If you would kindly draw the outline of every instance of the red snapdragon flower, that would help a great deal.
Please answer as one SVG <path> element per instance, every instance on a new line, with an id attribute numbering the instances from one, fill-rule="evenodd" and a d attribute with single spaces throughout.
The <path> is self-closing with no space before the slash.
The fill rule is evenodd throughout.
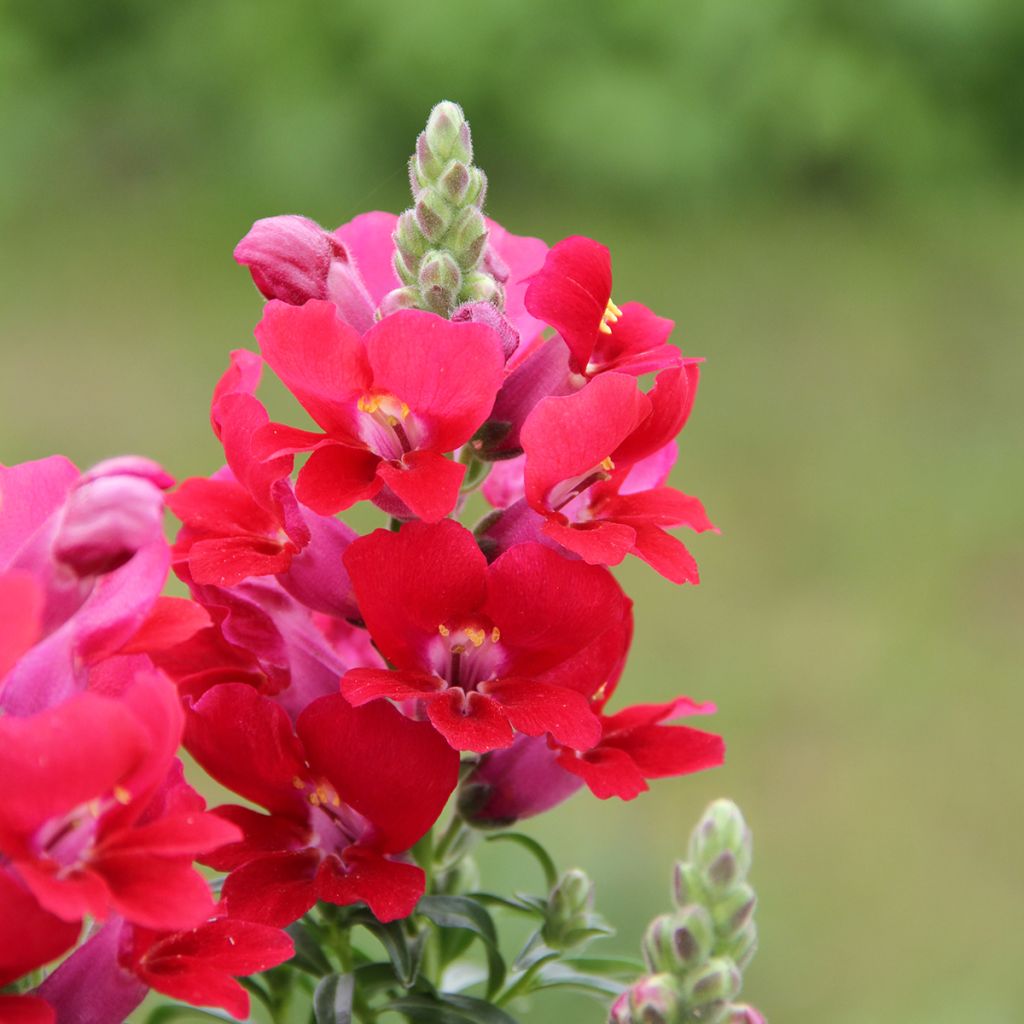
<path id="1" fill-rule="evenodd" d="M 586 749 L 599 738 L 599 726 L 588 705 L 587 681 L 571 668 L 575 658 L 623 617 L 626 604 L 621 590 L 609 572 L 564 557 L 536 543 L 518 544 L 489 565 L 470 532 L 451 520 L 432 525 L 409 522 L 397 534 L 379 530 L 353 543 L 344 557 L 364 620 L 380 651 L 395 670 L 355 668 L 342 679 L 342 691 L 356 706 L 378 698 L 423 701 L 430 721 L 455 749 L 483 752 L 510 745 L 515 730 L 532 735 L 549 733 L 571 748 Z M 544 677 L 557 672 L 557 683 Z"/>
<path id="2" fill-rule="evenodd" d="M 621 309 L 612 301 L 612 270 L 609 250 L 598 242 L 579 236 L 572 236 L 556 244 L 548 252 L 542 269 L 531 278 L 525 296 L 525 306 L 529 312 L 558 331 L 569 349 L 574 370 L 589 377 L 611 370 L 636 376 L 681 364 L 681 352 L 666 340 L 674 327 L 673 321 L 657 316 L 646 307 L 636 302 L 625 303 Z"/>
<path id="3" fill-rule="evenodd" d="M 332 303 L 311 301 L 300 307 L 270 301 L 256 332 L 264 358 L 323 430 L 322 435 L 273 423 L 259 432 L 256 439 L 268 459 L 299 451 L 313 452 L 298 475 L 297 496 L 305 506 L 328 516 L 363 499 L 385 500 L 384 487 L 407 513 L 434 522 L 453 510 L 466 467 L 443 457 L 467 441 L 486 418 L 501 380 L 504 357 L 499 336 L 482 323 L 452 323 L 426 311 L 404 310 L 382 319 L 362 338 L 337 316 Z"/>
<path id="4" fill-rule="evenodd" d="M 212 903 L 206 883 L 192 868 L 192 859 L 238 837 L 234 826 L 205 813 L 203 800 L 183 781 L 175 754 L 181 738 L 182 713 L 172 684 L 151 671 L 140 675 L 117 698 L 83 692 L 37 715 L 24 718 L 0 717 L 0 866 L 8 866 L 47 912 L 76 925 L 87 915 L 101 919 L 114 911 L 137 923 L 156 928 L 190 927 L 210 914 Z"/>
<path id="5" fill-rule="evenodd" d="M 699 500 L 662 485 L 672 462 L 664 466 L 667 449 L 689 415 L 696 389 L 698 366 L 692 363 L 662 371 L 649 395 L 644 395 L 633 377 L 617 373 L 602 374 L 573 395 L 547 398 L 538 403 L 523 427 L 525 501 L 546 520 L 540 528 L 545 536 L 592 564 L 616 565 L 629 553 L 635 554 L 673 582 L 698 582 L 696 564 L 682 542 L 666 532 L 665 526 L 685 525 L 698 531 L 714 530 Z M 662 470 L 654 473 L 658 485 L 637 489 L 652 478 L 648 468 L 637 465 L 652 456 Z"/>
<path id="6" fill-rule="evenodd" d="M 213 778 L 270 813 L 265 815 L 241 806 L 220 807 L 216 812 L 242 829 L 243 839 L 204 858 L 214 869 L 229 871 L 222 894 L 231 916 L 283 927 L 301 916 L 319 899 L 343 905 L 363 900 L 382 922 L 408 916 L 424 891 L 424 873 L 402 856 L 435 823 L 458 779 L 458 756 L 426 722 L 414 722 L 386 703 L 355 709 L 339 694 L 319 698 L 306 707 L 293 727 L 283 708 L 241 683 L 215 686 L 191 708 L 185 746 Z"/>

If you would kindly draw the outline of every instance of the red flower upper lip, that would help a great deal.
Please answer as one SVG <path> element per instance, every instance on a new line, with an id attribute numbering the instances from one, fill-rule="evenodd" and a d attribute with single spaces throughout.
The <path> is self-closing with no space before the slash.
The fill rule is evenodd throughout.
<path id="1" fill-rule="evenodd" d="M 470 532 L 453 521 L 434 524 L 408 523 L 396 534 L 380 530 L 353 543 L 345 557 L 360 610 L 374 640 L 397 671 L 353 670 L 342 681 L 343 692 L 357 704 L 379 697 L 426 699 L 431 720 L 456 748 L 483 751 L 511 744 L 513 728 L 535 735 L 550 732 L 569 745 L 585 748 L 597 739 L 596 722 L 586 703 L 586 681 L 578 684 L 568 667 L 554 684 L 543 679 L 544 674 L 567 663 L 624 615 L 625 600 L 615 580 L 604 570 L 566 559 L 536 543 L 517 544 L 489 566 Z"/>
<path id="2" fill-rule="evenodd" d="M 504 360 L 500 339 L 492 329 L 480 323 L 453 323 L 421 310 L 403 310 L 381 320 L 363 337 L 338 318 L 332 303 L 311 301 L 298 308 L 274 301 L 268 303 L 256 333 L 265 359 L 325 433 L 318 434 L 272 424 L 256 436 L 266 458 L 305 449 L 314 452 L 298 477 L 297 493 L 301 501 L 322 514 L 333 514 L 358 500 L 375 496 L 385 483 L 414 514 L 433 522 L 453 509 L 465 468 L 441 457 L 466 442 L 486 418 L 501 382 Z"/>

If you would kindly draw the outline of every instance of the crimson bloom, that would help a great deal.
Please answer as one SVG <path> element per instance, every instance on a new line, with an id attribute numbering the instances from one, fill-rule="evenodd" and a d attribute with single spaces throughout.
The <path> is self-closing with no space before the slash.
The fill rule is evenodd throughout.
<path id="1" fill-rule="evenodd" d="M 190 866 L 197 853 L 207 852 L 238 837 L 234 826 L 204 813 L 204 802 L 183 780 L 174 755 L 180 741 L 183 717 L 172 684 L 152 672 L 138 677 L 118 698 L 81 693 L 48 710 L 27 718 L 0 717 L 0 866 L 8 866 L 45 911 L 76 926 L 86 915 L 101 919 L 114 911 L 139 924 L 157 928 L 189 927 L 211 914 L 212 903 L 206 883 Z"/>
<path id="2" fill-rule="evenodd" d="M 408 916 L 424 891 L 424 872 L 401 857 L 435 823 L 458 779 L 458 756 L 426 722 L 414 722 L 386 703 L 354 709 L 339 693 L 314 700 L 299 716 L 294 728 L 283 708 L 243 684 L 215 686 L 191 708 L 185 746 L 213 778 L 271 813 L 265 815 L 241 806 L 219 807 L 216 812 L 242 829 L 244 838 L 204 858 L 212 867 L 229 872 L 222 894 L 231 916 L 278 926 L 293 922 L 319 899 L 343 905 L 363 900 L 382 922 Z"/>
<path id="3" fill-rule="evenodd" d="M 521 433 L 525 457 L 524 482 L 526 502 L 546 519 L 541 528 L 544 535 L 591 564 L 617 565 L 629 552 L 637 555 L 673 582 L 698 582 L 696 564 L 681 541 L 664 531 L 666 526 L 685 525 L 699 531 L 714 530 L 699 500 L 665 486 L 632 489 L 650 474 L 642 470 L 630 485 L 630 472 L 641 462 L 665 450 L 688 418 L 696 388 L 698 367 L 693 363 L 662 371 L 649 395 L 643 395 L 634 378 L 620 373 L 604 373 L 575 394 L 541 400 L 527 420 Z"/>
<path id="4" fill-rule="evenodd" d="M 487 416 L 500 383 L 505 360 L 499 336 L 481 323 L 452 323 L 430 313 L 405 309 L 381 320 L 363 338 L 339 318 L 330 302 L 311 301 L 300 307 L 269 302 L 256 332 L 264 358 L 325 433 L 318 434 L 273 423 L 259 432 L 256 439 L 267 459 L 307 449 L 312 453 L 298 475 L 297 496 L 305 506 L 329 516 L 363 499 L 387 500 L 386 488 L 398 510 L 432 522 L 453 511 L 466 467 L 443 457 L 467 441 Z"/>
<path id="5" fill-rule="evenodd" d="M 560 241 L 549 250 L 541 270 L 531 277 L 525 296 L 525 306 L 529 312 L 558 331 L 570 350 L 574 370 L 587 376 L 611 370 L 636 376 L 681 364 L 682 356 L 678 349 L 666 341 L 674 326 L 673 321 L 657 316 L 640 303 L 628 302 L 620 309 L 612 300 L 612 270 L 609 250 L 598 242 L 578 235 Z"/>
<path id="6" fill-rule="evenodd" d="M 613 577 L 604 570 L 567 559 L 537 543 L 517 544 L 489 566 L 471 533 L 451 520 L 436 524 L 408 523 L 397 534 L 379 530 L 353 543 L 345 558 L 360 609 L 373 640 L 395 670 L 355 668 L 342 679 L 342 691 L 356 706 L 378 698 L 424 701 L 428 718 L 454 748 L 482 752 L 511 745 L 514 730 L 531 735 L 550 734 L 571 748 L 586 749 L 599 738 L 599 727 L 587 699 L 599 684 L 574 671 L 576 657 L 624 617 L 625 599 Z"/>

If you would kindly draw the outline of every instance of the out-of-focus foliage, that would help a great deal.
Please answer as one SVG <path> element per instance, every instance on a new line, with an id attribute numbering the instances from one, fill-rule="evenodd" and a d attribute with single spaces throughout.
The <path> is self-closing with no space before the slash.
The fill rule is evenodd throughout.
<path id="1" fill-rule="evenodd" d="M 129 182 L 187 174 L 208 185 L 229 182 L 233 190 L 283 191 L 303 181 L 335 189 L 372 168 L 399 166 L 426 107 L 442 94 L 460 99 L 487 137 L 488 168 L 521 167 L 523 156 L 507 140 L 532 139 L 529 164 L 553 192 L 580 186 L 629 204 L 670 189 L 679 203 L 750 193 L 822 192 L 861 197 L 892 189 L 919 189 L 923 180 L 956 185 L 979 175 L 1017 179 L 1024 170 L 1024 134 L 1019 129 L 1024 97 L 1024 6 L 1016 0 L 663 0 L 548 2 L 541 0 L 351 3 L 328 0 L 90 0 L 15 0 L 0 9 L 0 120 L 5 126 L 0 178 L 0 209 L 44 199 L 49 189 L 69 187 L 61 172 L 73 158 L 80 188 L 115 174 Z"/>

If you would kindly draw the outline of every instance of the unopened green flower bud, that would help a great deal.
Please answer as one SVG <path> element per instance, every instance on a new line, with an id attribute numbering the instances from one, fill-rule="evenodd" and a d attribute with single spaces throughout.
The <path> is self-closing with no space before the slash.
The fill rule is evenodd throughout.
<path id="1" fill-rule="evenodd" d="M 627 991 L 627 1003 L 632 1024 L 680 1024 L 684 1019 L 684 1005 L 680 997 L 679 984 L 671 974 L 660 973 L 638 980 Z"/>
<path id="2" fill-rule="evenodd" d="M 683 996 L 687 1007 L 693 1011 L 703 1008 L 709 1008 L 719 1005 L 723 1007 L 739 993 L 742 982 L 740 972 L 734 963 L 728 958 L 713 958 L 696 970 L 690 973 L 683 979 L 682 986 Z"/>
<path id="3" fill-rule="evenodd" d="M 417 198 L 414 211 L 418 227 L 428 242 L 433 243 L 438 243 L 444 238 L 452 219 L 452 209 L 441 195 L 431 190 L 423 190 Z"/>
<path id="4" fill-rule="evenodd" d="M 697 905 L 691 905 L 672 914 L 661 915 L 653 920 L 646 931 L 643 942 L 643 955 L 650 970 L 674 973 L 701 964 L 710 956 L 713 949 L 715 936 L 711 919 L 706 909 Z"/>
<path id="5" fill-rule="evenodd" d="M 486 198 L 488 180 L 484 171 L 479 168 L 470 168 L 470 183 L 463 203 L 482 209 Z"/>
<path id="6" fill-rule="evenodd" d="M 427 144 L 432 152 L 447 161 L 452 159 L 460 161 L 468 165 L 472 163 L 473 153 L 469 126 L 461 107 L 456 103 L 449 101 L 442 101 L 433 108 L 429 117 L 424 134 Z"/>
<path id="7" fill-rule="evenodd" d="M 756 895 L 749 884 L 743 883 L 712 906 L 712 915 L 716 930 L 721 938 L 727 939 L 739 933 L 750 921 L 756 907 Z"/>
<path id="8" fill-rule="evenodd" d="M 698 869 L 690 863 L 680 861 L 675 864 L 673 872 L 673 900 L 679 908 L 694 903 L 703 904 L 707 899 Z"/>
<path id="9" fill-rule="evenodd" d="M 445 169 L 438 179 L 438 188 L 449 202 L 460 207 L 465 201 L 471 181 L 468 165 L 456 160 L 449 162 Z"/>
<path id="10" fill-rule="evenodd" d="M 729 851 L 735 859 L 735 866 L 732 870 L 732 877 L 738 879 L 745 878 L 752 860 L 752 841 L 751 834 L 738 807 L 732 801 L 721 799 L 711 804 L 690 838 L 689 859 L 706 872 L 723 852 Z"/>
<path id="11" fill-rule="evenodd" d="M 419 308 L 421 298 L 419 289 L 413 285 L 392 290 L 383 298 L 378 313 L 379 317 L 385 316 L 402 309 Z"/>
<path id="12" fill-rule="evenodd" d="M 550 893 L 546 920 L 540 932 L 545 943 L 553 949 L 567 949 L 578 944 L 590 928 L 594 897 L 594 884 L 587 874 L 579 869 L 570 869 L 564 873 Z"/>
<path id="13" fill-rule="evenodd" d="M 492 277 L 484 272 L 472 271 L 465 276 L 460 297 L 463 302 L 486 301 L 500 309 L 504 307 L 504 291 L 499 283 Z"/>
<path id="14" fill-rule="evenodd" d="M 756 924 L 752 919 L 744 928 L 726 941 L 719 941 L 716 945 L 716 952 L 732 959 L 740 970 L 744 970 L 753 958 L 757 950 L 758 936 Z"/>
<path id="15" fill-rule="evenodd" d="M 446 242 L 448 247 L 464 269 L 471 270 L 477 266 L 483 253 L 488 235 L 485 221 L 481 212 L 473 207 L 467 207 L 461 211 L 451 226 Z"/>

